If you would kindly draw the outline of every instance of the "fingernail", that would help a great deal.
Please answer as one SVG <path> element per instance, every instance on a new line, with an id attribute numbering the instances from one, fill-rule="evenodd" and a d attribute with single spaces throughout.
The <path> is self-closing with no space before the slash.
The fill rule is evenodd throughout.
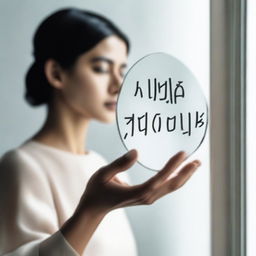
<path id="1" fill-rule="evenodd" d="M 130 158 L 134 153 L 135 151 L 135 149 L 132 149 L 126 153 L 126 157 Z"/>
<path id="2" fill-rule="evenodd" d="M 180 154 L 184 157 L 186 157 L 186 152 L 184 151 L 180 151 L 179 154 Z"/>
<path id="3" fill-rule="evenodd" d="M 201 162 L 199 160 L 196 160 L 192 162 L 194 163 L 198 166 L 202 165 L 201 164 Z"/>

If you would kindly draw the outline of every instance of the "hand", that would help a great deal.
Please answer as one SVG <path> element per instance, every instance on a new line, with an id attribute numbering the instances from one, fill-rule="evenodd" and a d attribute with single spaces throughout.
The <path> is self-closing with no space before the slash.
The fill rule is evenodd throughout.
<path id="1" fill-rule="evenodd" d="M 132 186 L 122 181 L 115 175 L 130 168 L 137 160 L 137 150 L 132 150 L 108 165 L 101 168 L 93 174 L 88 183 L 85 191 L 81 199 L 78 208 L 80 209 L 87 208 L 93 209 L 94 212 L 105 214 L 114 209 L 122 207 L 146 204 L 147 205 L 151 204 L 163 196 L 176 190 L 186 183 L 186 182 L 191 176 L 201 163 L 197 160 L 191 162 L 187 164 L 180 170 L 176 173 L 177 169 L 181 163 L 185 160 L 186 156 L 184 152 L 180 152 L 173 156 L 166 164 L 161 171 L 142 184 Z"/>

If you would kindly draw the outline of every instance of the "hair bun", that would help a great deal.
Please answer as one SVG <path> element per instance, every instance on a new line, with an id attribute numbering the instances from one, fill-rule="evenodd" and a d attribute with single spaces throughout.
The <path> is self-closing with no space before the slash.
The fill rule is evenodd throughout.
<path id="1" fill-rule="evenodd" d="M 26 75 L 25 80 L 26 87 L 25 98 L 28 103 L 33 106 L 37 106 L 43 104 L 48 103 L 48 102 L 50 98 L 51 91 L 51 87 L 48 82 L 45 75 L 44 70 L 44 65 L 39 63 L 35 62 L 34 62 L 29 69 Z"/>

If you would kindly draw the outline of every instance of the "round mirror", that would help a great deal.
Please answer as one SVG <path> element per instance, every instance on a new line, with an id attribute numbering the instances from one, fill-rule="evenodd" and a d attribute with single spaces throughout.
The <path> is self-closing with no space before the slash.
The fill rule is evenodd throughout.
<path id="1" fill-rule="evenodd" d="M 135 63 L 126 74 L 119 94 L 117 104 L 116 119 L 119 132 L 122 141 L 127 150 L 134 148 L 138 150 L 138 162 L 145 167 L 155 171 L 161 170 L 170 157 L 180 151 L 185 151 L 188 156 L 192 154 L 202 143 L 206 133 L 208 121 L 208 109 L 205 97 L 196 78 L 188 68 L 176 58 L 164 53 L 154 53 L 144 57 Z"/>

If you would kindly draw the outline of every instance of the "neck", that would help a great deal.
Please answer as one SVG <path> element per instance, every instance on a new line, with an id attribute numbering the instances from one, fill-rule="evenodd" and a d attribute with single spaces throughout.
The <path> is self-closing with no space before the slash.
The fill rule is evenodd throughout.
<path id="1" fill-rule="evenodd" d="M 47 118 L 43 126 L 37 134 L 32 138 L 37 141 L 57 148 L 63 150 L 76 154 L 84 154 L 86 151 L 86 142 L 88 130 L 89 123 L 89 119 L 87 119 L 83 116 L 74 111 L 71 107 L 67 104 L 59 100 L 55 100 L 54 103 L 48 106 Z"/>

